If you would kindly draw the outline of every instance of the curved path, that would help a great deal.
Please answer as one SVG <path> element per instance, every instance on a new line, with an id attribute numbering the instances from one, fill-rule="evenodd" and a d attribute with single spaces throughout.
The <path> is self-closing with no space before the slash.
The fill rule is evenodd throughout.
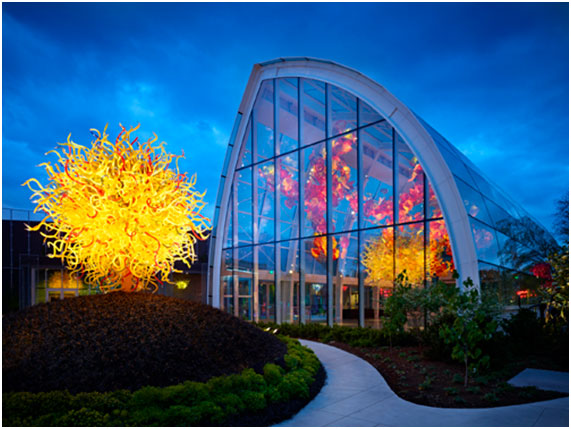
<path id="1" fill-rule="evenodd" d="M 390 388 L 383 378 L 373 366 L 359 357 L 334 347 L 312 341 L 300 340 L 300 342 L 313 350 L 321 361 L 327 373 L 327 380 L 320 393 L 294 417 L 276 426 L 298 427 L 348 426 L 352 427 L 391 426 L 469 426 L 473 427 L 490 426 L 556 426 L 569 427 L 569 397 L 547 401 L 520 405 L 478 409 L 453 409 L 437 408 L 414 404 L 398 397 Z"/>

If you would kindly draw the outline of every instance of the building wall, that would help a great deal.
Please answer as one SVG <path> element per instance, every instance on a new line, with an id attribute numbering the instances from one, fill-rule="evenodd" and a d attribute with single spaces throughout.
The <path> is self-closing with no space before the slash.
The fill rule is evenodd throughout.
<path id="1" fill-rule="evenodd" d="M 48 258 L 49 250 L 43 242 L 43 238 L 39 232 L 26 230 L 26 224 L 37 225 L 38 220 L 29 220 L 11 219 L 9 214 L 6 210 L 6 218 L 2 222 L 2 278 L 3 314 L 53 299 L 60 299 L 94 293 L 98 293 L 97 289 L 74 278 L 70 278 L 60 259 Z M 175 267 L 185 273 L 176 275 L 178 281 L 182 281 L 185 285 L 173 286 L 166 285 L 158 292 L 167 295 L 182 298 L 197 302 L 205 302 L 208 241 L 197 243 L 196 249 L 198 260 L 190 269 L 180 262 L 175 263 Z M 18 217 L 27 219 L 28 215 L 23 210 Z"/>
<path id="2" fill-rule="evenodd" d="M 393 286 L 396 276 L 406 269 L 410 283 L 423 285 L 435 276 L 450 279 L 453 266 L 451 247 L 439 203 L 418 159 L 392 126 L 366 103 L 340 88 L 312 79 L 266 79 L 260 87 L 238 154 L 238 168 L 226 178 L 231 185 L 230 202 L 226 209 L 226 231 L 218 230 L 218 236 L 223 240 L 220 272 L 221 290 L 220 307 L 244 319 L 358 324 L 360 316 L 363 324 L 377 325 L 381 314 L 379 304 Z"/>
<path id="3" fill-rule="evenodd" d="M 513 242 L 522 243 L 522 235 L 500 243 L 502 226 L 496 222 L 482 223 L 480 217 L 489 211 L 485 204 L 475 205 L 458 174 L 462 167 L 475 183 L 476 192 L 484 194 L 484 189 L 496 189 L 477 173 L 477 169 L 437 133 L 379 85 L 357 72 L 327 61 L 293 57 L 255 65 L 240 107 L 225 160 L 215 211 L 212 247 L 210 253 L 209 302 L 245 319 L 311 322 L 377 324 L 385 292 L 390 290 L 397 275 L 406 269 L 410 282 L 418 285 L 427 284 L 436 276 L 448 279 L 454 262 L 461 279 L 471 278 L 477 286 L 493 291 L 505 305 L 517 301 L 515 292 L 527 286 L 520 278 L 530 279 L 527 266 L 504 266 L 500 256 L 514 250 Z M 542 229 L 521 215 L 514 224 L 519 232 Z M 526 246 L 534 248 L 532 238 Z"/>

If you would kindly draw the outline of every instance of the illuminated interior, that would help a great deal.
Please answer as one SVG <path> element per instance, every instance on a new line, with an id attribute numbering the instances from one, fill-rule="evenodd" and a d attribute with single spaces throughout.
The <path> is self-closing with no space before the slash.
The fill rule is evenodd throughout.
<path id="1" fill-rule="evenodd" d="M 254 67 L 229 145 L 215 211 L 215 235 L 211 241 L 209 291 L 212 304 L 246 320 L 378 326 L 384 300 L 391 292 L 396 276 L 405 270 L 411 284 L 426 288 L 437 278 L 451 283 L 453 270 L 469 276 L 483 289 L 492 291 L 504 305 L 517 305 L 526 294 L 528 280 L 538 276 L 531 269 L 544 260 L 545 250 L 554 241 L 545 229 L 486 180 L 476 167 L 438 133 L 379 86 L 354 71 L 326 61 L 297 58 L 271 61 Z M 385 115 L 364 98 L 390 104 Z"/>

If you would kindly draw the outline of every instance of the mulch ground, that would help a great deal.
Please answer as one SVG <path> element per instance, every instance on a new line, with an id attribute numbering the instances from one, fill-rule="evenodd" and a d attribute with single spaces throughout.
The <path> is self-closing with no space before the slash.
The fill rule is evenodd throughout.
<path id="1" fill-rule="evenodd" d="M 144 386 L 168 386 L 188 380 L 204 382 L 215 376 L 237 373 L 248 367 L 260 373 L 267 362 L 282 364 L 287 347 L 274 336 L 228 314 L 208 306 L 179 299 L 144 293 L 116 293 L 79 297 L 37 305 L 22 311 L 4 315 L 2 324 L 3 392 L 18 391 L 41 392 L 67 389 L 72 393 L 123 389 L 134 390 Z"/>
<path id="2" fill-rule="evenodd" d="M 329 344 L 354 354 L 366 360 L 378 370 L 395 393 L 402 398 L 414 403 L 436 407 L 459 408 L 480 408 L 519 404 L 553 399 L 569 395 L 557 392 L 545 391 L 532 388 L 518 388 L 508 385 L 507 381 L 532 362 L 521 362 L 500 373 L 493 373 L 470 380 L 468 386 L 464 388 L 464 366 L 455 363 L 429 360 L 424 357 L 422 347 L 376 347 L 359 348 L 336 342 Z"/>

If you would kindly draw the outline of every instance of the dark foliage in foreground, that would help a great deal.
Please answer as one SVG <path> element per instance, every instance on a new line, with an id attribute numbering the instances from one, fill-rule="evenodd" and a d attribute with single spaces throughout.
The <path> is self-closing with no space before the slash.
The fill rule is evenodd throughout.
<path id="1" fill-rule="evenodd" d="M 117 293 L 79 297 L 42 304 L 3 317 L 3 391 L 47 392 L 53 390 L 67 390 L 72 393 L 97 391 L 102 392 L 121 389 L 134 390 L 146 386 L 169 386 L 188 381 L 204 382 L 216 376 L 238 373 L 249 367 L 261 374 L 266 363 L 282 364 L 286 346 L 274 336 L 228 314 L 208 306 L 168 297 L 143 293 Z"/>
<path id="2" fill-rule="evenodd" d="M 269 363 L 264 366 L 262 374 L 258 374 L 251 369 L 247 369 L 238 374 L 215 377 L 204 383 L 188 381 L 180 384 L 166 387 L 144 387 L 132 393 L 126 390 L 122 390 L 105 393 L 96 392 L 73 395 L 66 391 L 39 393 L 20 392 L 3 394 L 3 426 L 221 426 L 268 426 L 290 417 L 318 393 L 324 383 L 325 373 L 314 353 L 293 340 L 284 337 L 288 350 L 284 358 L 284 367 Z"/>

